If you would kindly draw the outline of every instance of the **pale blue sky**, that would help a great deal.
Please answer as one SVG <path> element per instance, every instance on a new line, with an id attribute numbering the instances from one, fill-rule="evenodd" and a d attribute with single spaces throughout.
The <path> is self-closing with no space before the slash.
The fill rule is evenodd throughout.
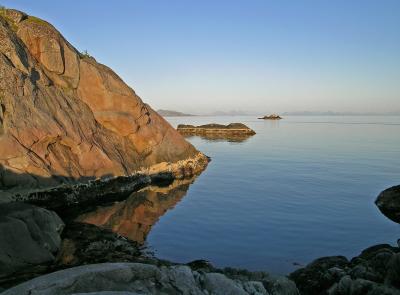
<path id="1" fill-rule="evenodd" d="M 219 110 L 240 110 L 252 112 L 315 111 L 344 111 L 377 112 L 400 111 L 400 0 L 333 0 L 280 0 L 272 1 L 244 0 L 160 1 L 142 0 L 108 1 L 0 0 L 1 5 L 18 9 L 47 20 L 56 26 L 71 43 L 80 50 L 85 49 L 99 61 L 113 68 L 142 98 L 156 109 L 163 108 L 198 113 Z"/>

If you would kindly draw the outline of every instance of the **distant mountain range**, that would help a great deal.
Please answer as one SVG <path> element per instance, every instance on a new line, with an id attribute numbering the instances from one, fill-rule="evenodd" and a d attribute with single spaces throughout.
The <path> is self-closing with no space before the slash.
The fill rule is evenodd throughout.
<path id="1" fill-rule="evenodd" d="M 400 111 L 386 112 L 345 112 L 323 111 L 294 111 L 292 112 L 284 112 L 280 114 L 283 116 L 375 116 L 383 115 L 386 116 L 396 116 L 400 115 Z M 261 115 L 255 113 L 243 111 L 234 110 L 230 111 L 216 111 L 208 113 L 189 114 L 187 113 L 171 110 L 165 110 L 161 109 L 156 112 L 165 117 L 172 117 L 195 116 L 254 116 Z"/>
<path id="2" fill-rule="evenodd" d="M 375 112 L 343 112 L 323 111 L 297 111 L 295 112 L 284 112 L 283 115 L 288 116 L 363 116 L 384 115 L 400 115 L 400 111 L 388 112 L 383 113 Z"/>
<path id="3" fill-rule="evenodd" d="M 196 115 L 190 114 L 188 114 L 181 112 L 170 110 L 163 110 L 161 109 L 157 111 L 161 116 L 168 117 L 177 117 L 190 116 L 194 116 Z"/>

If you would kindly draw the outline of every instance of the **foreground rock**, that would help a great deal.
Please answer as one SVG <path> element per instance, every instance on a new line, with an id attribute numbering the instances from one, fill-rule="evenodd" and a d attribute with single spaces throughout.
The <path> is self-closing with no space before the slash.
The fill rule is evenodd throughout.
<path id="1" fill-rule="evenodd" d="M 130 175 L 140 170 L 150 169 L 154 172 L 169 171 L 181 173 L 180 167 L 172 165 L 178 161 L 195 159 L 200 153 L 190 144 L 160 116 L 141 100 L 131 88 L 127 85 L 109 68 L 99 63 L 92 57 L 80 53 L 50 24 L 43 20 L 25 14 L 21 12 L 2 8 L 0 14 L 0 186 L 3 190 L 19 187 L 33 188 L 85 181 L 104 177 Z"/>
<path id="2" fill-rule="evenodd" d="M 0 204 L 0 282 L 6 277 L 20 271 L 28 271 L 29 268 L 35 265 L 54 262 L 55 256 L 60 248 L 61 240 L 60 235 L 64 225 L 61 219 L 53 212 L 41 208 L 26 204 L 20 203 Z"/>
<path id="3" fill-rule="evenodd" d="M 177 127 L 178 132 L 185 136 L 189 135 L 210 136 L 216 135 L 223 136 L 231 136 L 252 135 L 256 134 L 254 130 L 245 125 L 241 123 L 231 123 L 227 125 L 217 124 L 209 124 L 197 126 L 180 124 Z"/>
<path id="4" fill-rule="evenodd" d="M 400 185 L 396 186 L 394 186 L 387 189 L 381 192 L 378 196 L 375 202 L 375 203 L 381 212 L 387 217 L 393 221 L 400 223 Z"/>
<path id="5" fill-rule="evenodd" d="M 34 279 L 6 291 L 1 294 L 8 295 L 40 294 L 55 295 L 91 293 L 98 294 L 103 291 L 116 292 L 120 291 L 124 294 L 154 294 L 219 294 L 244 295 L 248 294 L 297 295 L 297 290 L 293 283 L 284 278 L 272 278 L 263 273 L 255 273 L 251 275 L 235 274 L 226 275 L 218 272 L 209 272 L 192 270 L 189 266 L 159 266 L 137 263 L 104 263 L 77 267 L 57 272 Z"/>
<path id="6" fill-rule="evenodd" d="M 263 117 L 258 118 L 258 119 L 271 120 L 279 120 L 283 118 L 278 115 L 274 114 L 271 115 L 267 115 Z"/>
<path id="7" fill-rule="evenodd" d="M 400 294 L 400 249 L 386 244 L 374 246 L 364 250 L 359 256 L 355 257 L 349 261 L 344 256 L 336 256 L 319 258 L 305 267 L 294 272 L 289 276 L 296 284 L 301 294 L 308 295 L 330 294 L 331 295 L 354 295 L 358 294 L 367 295 L 376 295 L 380 294 L 393 295 Z"/>

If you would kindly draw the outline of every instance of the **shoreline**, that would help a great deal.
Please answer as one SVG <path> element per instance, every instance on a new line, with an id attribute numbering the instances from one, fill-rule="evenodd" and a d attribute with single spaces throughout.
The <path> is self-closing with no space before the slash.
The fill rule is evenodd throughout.
<path id="1" fill-rule="evenodd" d="M 96 202 L 109 201 L 117 200 L 126 198 L 129 194 L 149 185 L 159 185 L 168 184 L 177 179 L 186 179 L 201 174 L 206 168 L 211 159 L 200 152 L 196 156 L 173 163 L 164 162 L 153 165 L 147 168 L 143 168 L 130 175 L 111 177 L 72 184 L 63 184 L 54 187 L 31 189 L 18 189 L 0 191 L 4 196 L 2 196 L 2 203 L 15 202 L 24 202 L 39 206 L 48 209 L 55 210 L 85 204 Z"/>
<path id="2" fill-rule="evenodd" d="M 60 280 L 53 283 L 63 285 L 65 280 L 80 280 L 85 278 L 77 276 L 72 279 L 68 276 L 76 270 L 84 273 L 90 269 L 90 273 L 96 277 L 101 275 L 105 267 L 112 270 L 108 275 L 112 277 L 118 275 L 120 268 L 134 268 L 145 269 L 150 268 L 156 273 L 183 271 L 190 277 L 201 277 L 204 281 L 210 276 L 218 276 L 224 283 L 224 288 L 242 288 L 246 293 L 231 293 L 235 294 L 303 294 L 308 295 L 329 294 L 334 295 L 351 294 L 399 294 L 400 260 L 400 248 L 385 244 L 380 244 L 369 247 L 361 251 L 359 255 L 349 259 L 343 256 L 331 256 L 318 258 L 305 266 L 285 275 L 279 275 L 264 271 L 250 271 L 245 269 L 228 267 L 215 267 L 209 262 L 201 259 L 186 263 L 178 263 L 159 258 L 155 255 L 149 253 L 143 245 L 108 229 L 92 224 L 73 221 L 75 219 L 62 217 L 65 227 L 60 235 L 61 243 L 54 261 L 26 268 L 21 272 L 14 273 L 6 277 L 0 278 L 0 287 L 10 288 L 3 294 L 24 294 L 38 288 L 54 288 L 46 285 L 49 278 L 55 276 Z M 146 179 L 151 181 L 141 188 L 152 188 L 157 192 L 168 194 L 167 188 L 171 180 L 171 173 L 162 177 L 154 178 L 152 183 L 150 175 Z M 200 289 L 204 286 L 195 280 L 190 283 L 189 288 Z M 247 292 L 249 284 L 262 293 Z M 186 185 L 191 181 L 181 178 L 178 185 Z M 134 283 L 147 285 L 147 277 Z M 222 287 L 222 282 L 218 280 L 217 289 Z M 150 280 L 159 280 L 158 275 Z M 99 206 L 98 199 L 93 202 Z M 73 205 L 71 210 L 78 210 Z M 178 278 L 176 282 L 179 283 L 182 278 Z M 160 281 L 162 286 L 166 282 Z M 97 289 L 93 291 L 104 291 Z M 134 186 L 138 187 L 136 182 Z"/>

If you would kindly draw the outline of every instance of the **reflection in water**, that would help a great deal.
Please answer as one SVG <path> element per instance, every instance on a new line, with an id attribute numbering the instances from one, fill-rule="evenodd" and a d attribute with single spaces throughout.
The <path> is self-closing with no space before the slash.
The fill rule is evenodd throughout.
<path id="1" fill-rule="evenodd" d="M 206 134 L 186 135 L 183 134 L 183 136 L 188 139 L 198 136 L 197 137 L 210 141 L 223 142 L 223 141 L 232 142 L 239 142 L 237 143 L 243 142 L 247 140 L 254 135 L 246 134 L 234 134 L 214 133 L 204 133 Z"/>
<path id="2" fill-rule="evenodd" d="M 165 212 L 173 208 L 186 194 L 190 185 L 195 178 L 183 180 L 175 180 L 173 183 L 166 187 L 149 186 L 137 192 L 133 193 L 124 201 L 116 203 L 110 206 L 103 207 L 99 207 L 94 211 L 80 215 L 75 220 L 79 222 L 87 223 L 106 228 L 139 243 L 144 243 L 145 240 L 152 227 Z"/>

